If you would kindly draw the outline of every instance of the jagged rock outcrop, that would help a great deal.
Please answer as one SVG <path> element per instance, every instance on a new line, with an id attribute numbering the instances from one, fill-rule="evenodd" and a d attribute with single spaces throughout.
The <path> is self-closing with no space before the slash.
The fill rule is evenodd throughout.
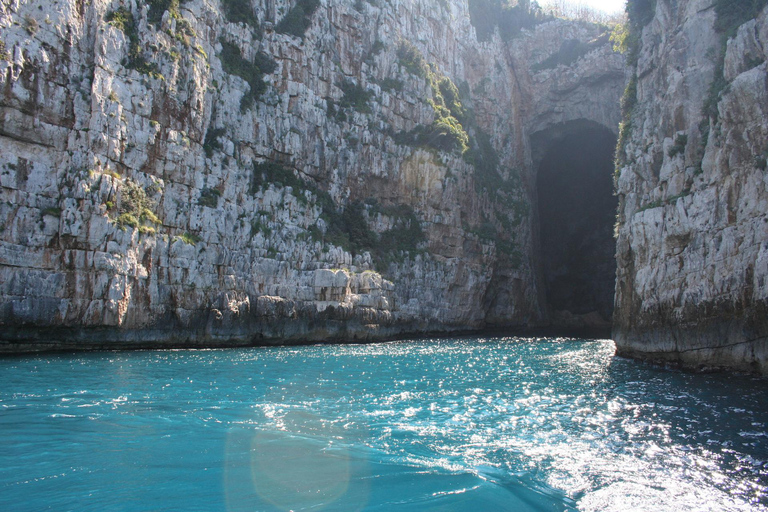
<path id="1" fill-rule="evenodd" d="M 635 19 L 639 39 L 636 78 L 628 90 L 629 105 L 636 94 L 637 105 L 625 117 L 626 144 L 620 148 L 617 188 L 620 199 L 617 251 L 618 270 L 614 335 L 619 354 L 682 364 L 688 367 L 727 367 L 768 374 L 768 200 L 766 164 L 768 153 L 768 12 L 758 3 L 704 0 L 658 0 L 654 2 L 635 2 L 631 5 L 653 7 L 644 15 L 640 11 Z"/>
<path id="2" fill-rule="evenodd" d="M 597 26 L 555 20 L 529 27 L 507 42 L 498 33 L 479 43 L 466 3 L 428 0 L 351 1 L 220 0 L 84 1 L 1 0 L 0 17 L 3 47 L 0 77 L 0 350 L 142 346 L 205 346 L 384 338 L 413 333 L 546 324 L 550 315 L 542 301 L 536 262 L 535 170 L 530 147 L 530 134 L 581 118 L 615 129 L 625 64 Z"/>

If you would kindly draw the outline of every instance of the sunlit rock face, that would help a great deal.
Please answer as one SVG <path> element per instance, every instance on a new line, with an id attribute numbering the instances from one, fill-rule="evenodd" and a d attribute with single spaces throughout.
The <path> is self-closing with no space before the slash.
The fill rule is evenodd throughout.
<path id="1" fill-rule="evenodd" d="M 679 1 L 657 0 L 642 34 L 637 69 L 637 105 L 632 112 L 628 143 L 619 150 L 623 163 L 616 178 L 620 200 L 617 251 L 618 270 L 614 337 L 620 354 L 678 363 L 691 367 L 725 366 L 768 374 L 768 200 L 766 170 L 768 151 L 768 80 L 765 55 L 768 50 L 768 12 L 755 11 L 755 18 L 726 16 L 735 3 L 688 0 Z"/>
<path id="2" fill-rule="evenodd" d="M 479 39 L 464 1 L 423 0 L 298 2 L 277 1 L 203 0 L 141 2 L 5 0 L 0 3 L 0 88 L 0 327 L 3 351 L 71 347 L 206 346 L 337 340 L 370 340 L 424 332 L 548 325 L 550 315 L 540 269 L 536 185 L 531 134 L 579 119 L 615 131 L 625 76 L 624 57 L 615 53 L 600 27 L 555 20 L 527 28 L 504 41 L 497 30 Z"/>

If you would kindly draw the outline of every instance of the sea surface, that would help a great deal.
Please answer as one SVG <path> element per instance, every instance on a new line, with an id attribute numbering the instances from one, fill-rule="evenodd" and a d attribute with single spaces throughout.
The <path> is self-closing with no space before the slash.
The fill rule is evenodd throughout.
<path id="1" fill-rule="evenodd" d="M 235 350 L 108 352 L 0 358 L 0 510 L 9 511 L 288 511 L 564 511 L 705 511 L 768 510 L 768 380 L 741 375 L 689 374 L 616 358 L 612 341 L 465 337 L 366 345 L 333 345 Z"/>

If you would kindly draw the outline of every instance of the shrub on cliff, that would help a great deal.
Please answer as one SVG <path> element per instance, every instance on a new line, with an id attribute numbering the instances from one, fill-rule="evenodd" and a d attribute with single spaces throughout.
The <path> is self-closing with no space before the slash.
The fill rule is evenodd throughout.
<path id="1" fill-rule="evenodd" d="M 627 55 L 627 62 L 630 67 L 636 67 L 639 55 L 640 37 L 643 29 L 653 18 L 655 12 L 656 0 L 627 0 L 625 9 L 627 16 L 627 21 L 614 27 L 610 37 L 611 40 L 614 44 L 614 50 L 623 53 Z"/>
<path id="2" fill-rule="evenodd" d="M 462 123 L 466 117 L 466 111 L 460 101 L 458 89 L 452 81 L 447 76 L 441 76 L 430 70 L 427 76 L 431 86 L 433 97 L 430 102 L 435 114 L 435 118 L 432 124 L 424 129 L 420 135 L 420 142 L 439 150 L 464 154 L 469 146 L 469 137 Z"/>
<path id="3" fill-rule="evenodd" d="M 116 10 L 108 12 L 105 18 L 107 22 L 124 33 L 128 39 L 128 57 L 122 63 L 126 68 L 135 70 L 141 73 L 149 75 L 155 78 L 162 78 L 158 71 L 157 64 L 149 62 L 144 58 L 134 17 L 132 13 L 125 7 L 121 7 Z"/>
<path id="4" fill-rule="evenodd" d="M 406 254 L 414 255 L 421 252 L 420 246 L 427 240 L 412 206 L 401 204 L 381 207 L 375 199 L 369 198 L 364 205 L 358 201 L 348 204 L 342 211 L 337 211 L 334 206 L 332 211 L 323 211 L 328 227 L 325 237 L 326 241 L 342 247 L 354 254 L 369 252 L 378 271 L 384 273 L 392 262 L 402 262 Z M 366 212 L 368 217 L 375 217 L 380 214 L 389 217 L 392 224 L 391 228 L 379 234 L 371 230 L 366 219 Z"/>
<path id="5" fill-rule="evenodd" d="M 458 88 L 447 76 L 440 75 L 438 71 L 430 66 L 419 50 L 415 46 L 403 40 L 398 47 L 397 54 L 401 66 L 413 74 L 427 80 L 432 92 L 432 98 L 427 100 L 434 110 L 434 122 L 428 126 L 419 126 L 409 132 L 391 133 L 392 137 L 397 144 L 416 146 L 428 146 L 440 151 L 464 153 L 468 149 L 469 137 L 462 123 L 466 117 L 466 112 L 460 100 Z"/>
<path id="6" fill-rule="evenodd" d="M 630 136 L 632 125 L 632 115 L 637 102 L 637 74 L 633 73 L 632 77 L 626 87 L 620 103 L 622 118 L 619 127 L 619 135 L 615 155 L 615 160 L 616 174 L 620 169 L 626 162 L 625 148 Z"/>
<path id="7" fill-rule="evenodd" d="M 165 12 L 170 10 L 172 13 L 178 13 L 179 7 L 183 0 L 146 0 L 149 7 L 148 15 L 147 17 L 149 22 L 156 24 L 160 22 Z"/>
<path id="8" fill-rule="evenodd" d="M 419 222 L 410 206 L 381 207 L 374 201 L 367 205 L 355 200 L 344 207 L 337 206 L 329 193 L 321 189 L 310 180 L 305 181 L 297 176 L 292 169 L 277 162 L 266 161 L 254 164 L 251 185 L 251 193 L 258 193 L 271 184 L 279 188 L 291 187 L 293 195 L 301 201 L 307 201 L 306 190 L 314 196 L 314 204 L 321 209 L 320 215 L 326 225 L 324 234 L 316 225 L 309 229 L 308 233 L 314 240 L 339 246 L 355 255 L 366 252 L 371 254 L 377 267 L 383 269 L 390 262 L 402 259 L 402 252 L 414 253 L 425 239 Z M 370 229 L 365 212 L 369 215 L 383 214 L 392 218 L 393 227 L 380 235 Z M 259 220 L 253 226 L 253 232 L 265 231 Z"/>
<path id="9" fill-rule="evenodd" d="M 122 31 L 127 35 L 130 35 L 135 29 L 133 16 L 127 8 L 121 6 L 114 11 L 108 12 L 105 18 L 107 22 Z"/>
<path id="10" fill-rule="evenodd" d="M 458 89 L 451 79 L 445 76 L 435 77 L 431 82 L 434 97 L 436 102 L 447 108 L 451 116 L 462 122 L 466 119 L 466 111 L 461 103 Z"/>
<path id="11" fill-rule="evenodd" d="M 450 115 L 436 114 L 436 120 L 429 126 L 418 126 L 407 132 L 403 131 L 390 134 L 396 144 L 417 147 L 429 147 L 439 151 L 465 153 L 469 144 L 469 137 L 460 122 Z"/>
<path id="12" fill-rule="evenodd" d="M 422 78 L 426 77 L 429 71 L 429 67 L 421 52 L 412 44 L 403 40 L 400 43 L 396 52 L 399 64 L 405 69 L 412 74 Z"/>
<path id="13" fill-rule="evenodd" d="M 469 137 L 461 124 L 455 117 L 438 113 L 434 122 L 423 130 L 418 140 L 423 144 L 442 151 L 464 153 L 468 147 Z"/>
<path id="14" fill-rule="evenodd" d="M 216 150 L 222 150 L 222 144 L 218 139 L 226 134 L 226 130 L 223 128 L 215 128 L 209 127 L 206 133 L 204 140 L 203 147 L 206 157 L 211 158 Z"/>
<path id="15" fill-rule="evenodd" d="M 311 25 L 312 16 L 320 4 L 319 0 L 298 0 L 296 3 L 276 26 L 276 31 L 282 33 L 289 34 L 298 37 L 303 38 L 306 31 Z"/>
<path id="16" fill-rule="evenodd" d="M 130 179 L 126 179 L 119 187 L 119 201 L 118 216 L 116 220 L 117 226 L 123 229 L 127 226 L 140 229 L 141 233 L 154 234 L 155 228 L 145 224 L 161 224 L 160 219 L 156 216 L 152 210 L 154 203 L 147 197 L 146 190 Z"/>
<path id="17" fill-rule="evenodd" d="M 688 138 L 686 134 L 677 134 L 675 138 L 673 146 L 670 147 L 667 153 L 670 158 L 672 158 L 680 154 L 684 154 L 688 142 Z"/>
<path id="18" fill-rule="evenodd" d="M 426 237 L 412 207 L 405 205 L 399 205 L 388 208 L 374 208 L 372 213 L 381 213 L 393 218 L 393 227 L 381 234 L 375 248 L 377 259 L 382 262 L 387 262 L 398 259 L 401 252 L 415 253 L 419 251 L 419 246 L 426 241 Z"/>
<path id="19" fill-rule="evenodd" d="M 259 163 L 254 163 L 250 190 L 253 195 L 270 184 L 274 184 L 277 188 L 286 187 L 292 187 L 295 196 L 302 190 L 311 186 L 296 176 L 292 170 L 279 163 L 271 161 L 267 161 Z"/>
<path id="20" fill-rule="evenodd" d="M 250 0 L 221 0 L 223 11 L 228 22 L 233 23 L 237 23 L 241 22 L 258 30 L 259 26 L 259 21 L 255 14 Z"/>
<path id="21" fill-rule="evenodd" d="M 468 150 L 464 155 L 464 160 L 475 168 L 474 178 L 476 191 L 481 192 L 486 191 L 493 195 L 503 186 L 503 181 L 498 173 L 500 160 L 498 154 L 493 147 L 489 135 L 478 128 L 475 128 L 472 143 Z"/>
<path id="22" fill-rule="evenodd" d="M 267 89 L 267 85 L 263 79 L 264 75 L 272 73 L 276 69 L 277 65 L 270 57 L 262 53 L 258 53 L 255 57 L 253 63 L 243 58 L 239 47 L 221 38 L 222 50 L 220 54 L 220 58 L 223 69 L 226 73 L 240 77 L 247 82 L 250 88 L 248 92 L 244 94 L 241 100 L 241 112 L 249 109 L 252 105 Z"/>
<path id="23" fill-rule="evenodd" d="M 350 107 L 359 112 L 364 113 L 370 113 L 371 111 L 369 101 L 373 95 L 373 92 L 367 90 L 362 86 L 355 83 L 349 80 L 345 80 L 340 86 L 343 93 L 343 96 L 339 103 L 340 107 Z"/>
<path id="24" fill-rule="evenodd" d="M 614 44 L 614 49 L 621 51 L 627 55 L 627 63 L 632 68 L 633 73 L 626 87 L 621 100 L 622 119 L 619 126 L 619 134 L 615 154 L 615 171 L 618 176 L 621 167 L 626 164 L 625 148 L 631 136 L 632 122 L 632 115 L 637 102 L 637 85 L 638 80 L 636 71 L 640 45 L 640 38 L 643 28 L 652 20 L 655 13 L 656 0 L 627 0 L 626 6 L 627 20 L 626 24 L 617 26 L 612 32 L 611 40 Z"/>
<path id="25" fill-rule="evenodd" d="M 354 255 L 371 250 L 374 246 L 376 242 L 376 235 L 369 227 L 363 214 L 364 208 L 361 202 L 354 202 L 348 205 L 342 211 L 330 216 L 328 224 L 328 230 L 326 233 L 326 239 L 332 243 L 343 247 Z M 328 215 L 329 211 L 324 213 Z"/>
<path id="26" fill-rule="evenodd" d="M 403 81 L 395 78 L 387 77 L 378 82 L 379 85 L 384 92 L 401 92 L 404 87 Z"/>
<path id="27" fill-rule="evenodd" d="M 219 197 L 221 196 L 221 192 L 218 189 L 205 187 L 202 190 L 198 199 L 198 205 L 203 206 L 210 208 L 217 208 L 218 204 Z"/>
<path id="28" fill-rule="evenodd" d="M 603 11 L 584 3 L 578 2 L 573 2 L 573 0 L 548 0 L 546 5 L 541 8 L 545 13 L 557 18 L 572 20 L 601 25 L 612 26 L 621 21 L 622 15 Z"/>

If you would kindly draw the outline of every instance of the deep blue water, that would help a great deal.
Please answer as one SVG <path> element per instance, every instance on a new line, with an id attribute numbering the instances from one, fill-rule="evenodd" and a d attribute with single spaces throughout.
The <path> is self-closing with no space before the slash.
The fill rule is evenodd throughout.
<path id="1" fill-rule="evenodd" d="M 232 511 L 313 510 L 419 511 L 634 510 L 768 510 L 768 380 L 742 376 L 686 374 L 615 358 L 613 342 L 500 338 L 475 338 L 366 345 L 197 351 L 161 351 L 51 355 L 0 359 L 0 510 L 177 510 Z"/>

